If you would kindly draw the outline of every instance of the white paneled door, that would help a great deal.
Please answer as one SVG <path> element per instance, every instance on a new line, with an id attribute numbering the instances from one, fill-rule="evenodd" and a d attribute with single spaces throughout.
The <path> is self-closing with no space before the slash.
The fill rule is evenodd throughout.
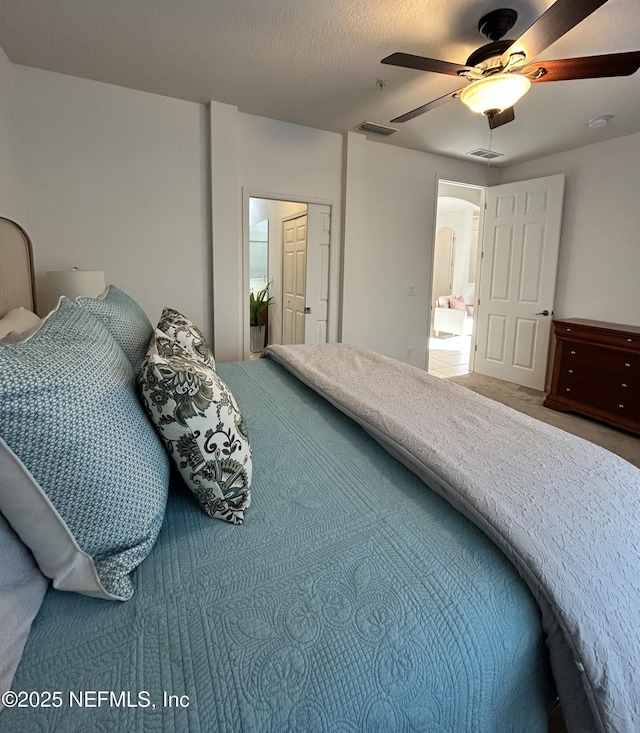
<path id="1" fill-rule="evenodd" d="M 477 312 L 476 349 L 474 367 L 476 372 L 540 390 L 544 390 L 553 313 L 564 187 L 564 174 L 488 188 L 482 264 Z"/>
<path id="2" fill-rule="evenodd" d="M 305 344 L 306 277 L 307 273 L 307 214 L 283 221 L 283 322 L 282 326 L 283 344 Z"/>
<path id="3" fill-rule="evenodd" d="M 329 272 L 331 209 L 329 205 L 309 203 L 306 214 L 283 220 L 283 344 L 314 344 L 327 342 L 328 334 Z"/>

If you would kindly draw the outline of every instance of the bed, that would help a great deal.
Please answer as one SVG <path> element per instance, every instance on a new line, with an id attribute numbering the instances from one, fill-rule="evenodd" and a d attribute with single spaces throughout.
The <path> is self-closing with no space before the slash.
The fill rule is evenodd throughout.
<path id="1" fill-rule="evenodd" d="M 433 437 L 425 424 L 414 431 L 428 447 L 407 449 L 398 436 L 391 408 L 381 400 L 404 400 L 388 388 L 395 375 L 419 380 L 422 400 L 464 405 L 466 391 L 452 384 L 442 396 L 433 380 L 415 370 L 344 345 L 318 354 L 274 348 L 264 360 L 217 365 L 198 337 L 185 343 L 184 318 L 144 332 L 112 339 L 105 322 L 120 334 L 123 324 L 117 305 L 137 314 L 129 297 L 114 288 L 103 298 L 62 304 L 26 337 L 1 347 L 0 433 L 15 481 L 4 463 L 0 487 L 0 509 L 13 529 L 12 546 L 35 575 L 35 609 L 22 628 L 23 646 L 0 716 L 0 731 L 295 731 L 545 731 L 559 690 L 569 731 L 637 731 L 639 697 L 623 672 L 638 661 L 637 628 L 614 655 L 604 648 L 622 632 L 637 596 L 638 470 L 603 450 L 589 468 L 596 489 L 599 461 L 617 476 L 610 489 L 623 494 L 630 528 L 619 538 L 612 518 L 605 533 L 592 526 L 587 542 L 614 536 L 623 589 L 598 586 L 590 605 L 610 612 L 611 626 L 594 646 L 617 690 L 595 685 L 589 654 L 579 657 L 587 668 L 567 675 L 557 637 L 573 622 L 580 640 L 582 620 L 547 603 L 550 585 L 538 584 L 519 561 L 518 545 L 501 544 L 498 520 L 488 523 L 481 501 L 474 504 L 474 455 L 448 462 L 444 448 L 466 431 L 464 415 L 455 414 L 442 435 Z M 132 510 L 147 481 L 154 486 L 155 510 L 139 509 L 146 528 L 111 554 L 95 550 L 81 532 L 93 521 L 97 533 L 112 519 L 95 500 L 79 519 L 75 512 L 92 488 L 84 475 L 69 507 L 53 491 L 35 514 L 39 493 L 21 504 L 13 483 L 27 480 L 29 492 L 51 479 L 49 467 L 36 464 L 45 439 L 32 450 L 15 426 L 20 407 L 11 393 L 21 376 L 15 363 L 30 368 L 41 340 L 52 360 L 57 339 L 70 339 L 70 330 L 85 335 L 64 345 L 63 355 L 74 354 L 73 369 L 55 372 L 51 391 L 65 375 L 74 391 L 85 362 L 96 373 L 94 349 L 102 349 L 99 363 L 114 369 L 98 380 L 121 429 L 109 432 L 111 414 L 102 415 L 99 440 L 118 441 L 118 454 L 94 481 L 124 479 L 122 502 Z M 482 429 L 483 411 L 536 441 L 535 420 L 521 419 L 475 395 L 470 398 L 472 431 Z M 204 394 L 191 388 L 194 369 L 208 373 L 223 392 L 212 429 L 203 430 Z M 216 443 L 216 487 L 225 486 L 224 497 L 213 493 L 195 453 Z M 124 410 L 135 410 L 130 393 L 137 372 L 137 392 L 151 431 L 138 420 L 122 420 Z M 474 447 L 499 489 L 504 466 L 487 456 L 487 442 Z M 347 365 L 357 374 L 356 385 L 336 383 L 330 364 Z M 360 376 L 374 369 L 381 389 L 357 394 Z M 201 361 L 178 378 L 168 367 L 194 356 Z M 171 381 L 189 401 L 160 394 L 161 380 Z M 0 590 L 0 609 L 20 584 L 14 580 Z M 117 514 L 109 532 L 117 534 L 129 518 Z M 126 381 L 129 392 L 115 395 L 114 378 Z M 556 456 L 548 456 L 544 476 L 554 476 Z M 585 455 L 584 440 L 562 444 Z M 3 557 L 1 578 L 15 571 Z M 71 545 L 61 528 L 77 534 Z M 29 240 L 16 228 L 8 236 Z M 580 559 L 569 574 L 580 577 Z M 184 429 L 196 420 L 187 442 Z M 29 383 L 41 385 L 40 372 Z"/>

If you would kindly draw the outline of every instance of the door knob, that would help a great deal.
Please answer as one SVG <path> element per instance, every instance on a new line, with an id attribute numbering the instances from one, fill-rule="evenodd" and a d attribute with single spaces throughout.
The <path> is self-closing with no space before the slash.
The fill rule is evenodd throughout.
<path id="1" fill-rule="evenodd" d="M 550 315 L 550 312 L 546 309 L 541 312 L 534 314 L 537 315 L 541 315 L 546 316 Z"/>

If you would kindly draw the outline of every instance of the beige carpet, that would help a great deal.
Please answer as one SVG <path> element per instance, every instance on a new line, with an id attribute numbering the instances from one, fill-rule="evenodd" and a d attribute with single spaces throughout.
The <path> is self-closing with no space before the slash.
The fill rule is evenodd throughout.
<path id="1" fill-rule="evenodd" d="M 609 427 L 596 421 L 571 413 L 562 413 L 541 406 L 546 393 L 482 375 L 471 373 L 448 378 L 447 381 L 454 382 L 492 399 L 507 405 L 519 411 L 597 444 L 621 456 L 640 468 L 640 438 L 624 431 Z"/>

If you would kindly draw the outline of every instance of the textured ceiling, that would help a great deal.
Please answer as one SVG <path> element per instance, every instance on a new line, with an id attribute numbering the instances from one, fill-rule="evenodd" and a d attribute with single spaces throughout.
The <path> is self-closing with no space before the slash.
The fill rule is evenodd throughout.
<path id="1" fill-rule="evenodd" d="M 553 3 L 546 0 L 295 0 L 36 0 L 0 0 L 0 45 L 12 62 L 197 102 L 217 101 L 236 105 L 243 112 L 337 132 L 352 130 L 364 120 L 387 124 L 390 119 L 457 88 L 454 77 L 381 65 L 380 60 L 394 51 L 403 51 L 462 64 L 474 49 L 487 42 L 476 29 L 480 15 L 505 5 L 518 11 L 518 21 L 507 37 L 516 38 Z M 640 74 L 628 77 L 538 84 L 516 105 L 516 121 L 495 130 L 491 139 L 486 119 L 469 111 L 457 100 L 399 126 L 386 143 L 459 157 L 476 148 L 490 148 L 505 154 L 492 165 L 509 163 L 640 131 Z M 538 57 L 548 59 L 640 50 L 640 0 L 610 0 Z M 614 115 L 608 128 L 588 129 L 587 121 L 601 115 Z"/>

